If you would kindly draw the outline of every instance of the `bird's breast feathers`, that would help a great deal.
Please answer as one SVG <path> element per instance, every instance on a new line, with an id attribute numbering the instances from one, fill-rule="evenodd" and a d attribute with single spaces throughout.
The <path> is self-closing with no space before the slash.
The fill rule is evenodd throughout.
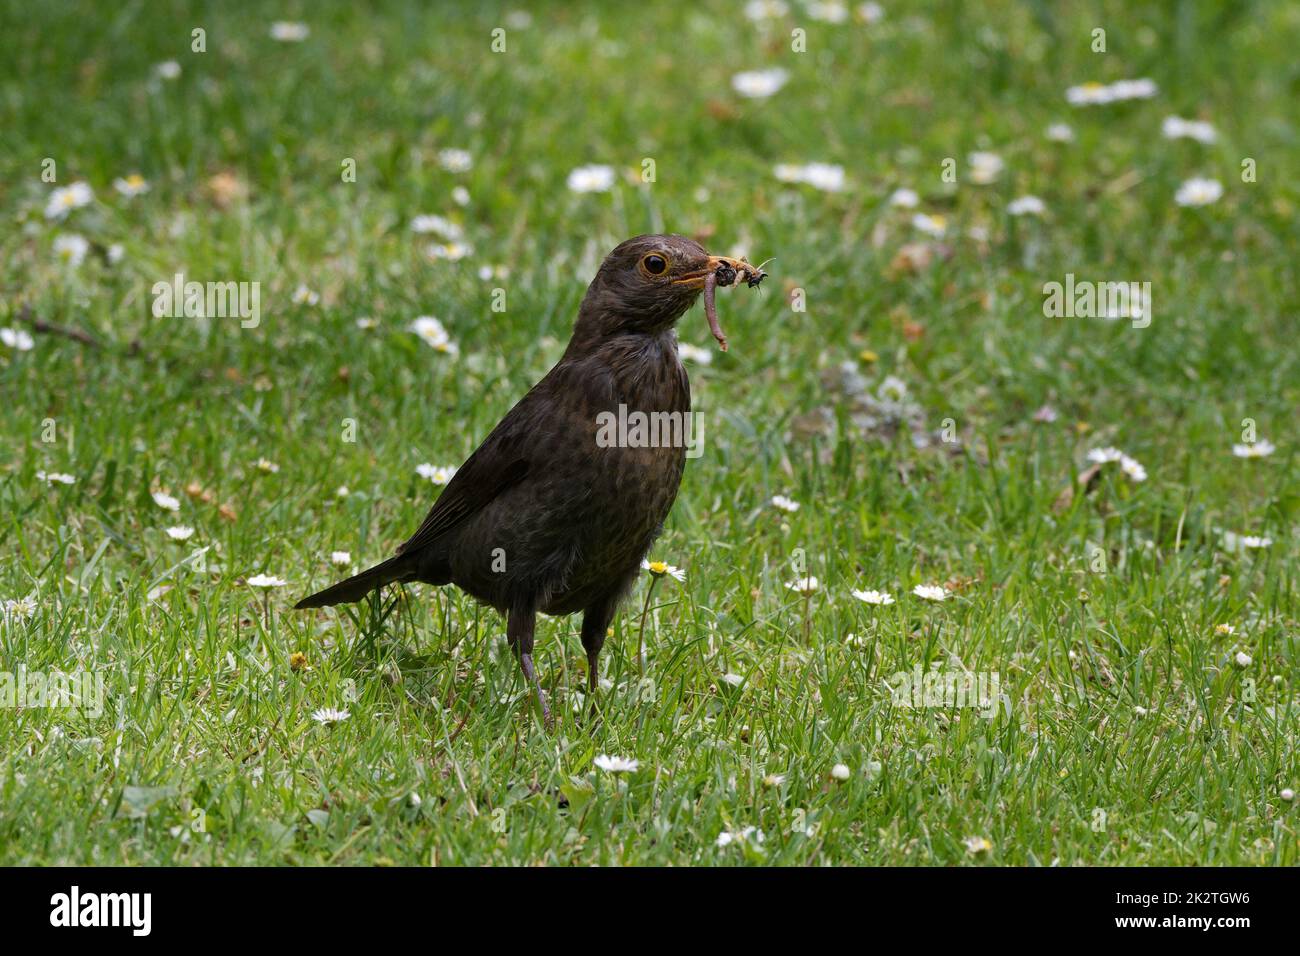
<path id="1" fill-rule="evenodd" d="M 634 570 L 671 509 L 677 495 L 689 442 L 695 438 L 687 379 L 670 338 L 665 341 L 610 343 L 610 347 L 573 361 L 563 361 L 508 415 L 509 429 L 529 467 L 529 479 L 506 492 L 466 527 L 465 539 L 478 542 L 456 561 L 458 585 L 490 601 L 518 575 L 528 578 L 557 601 L 585 599 L 589 590 L 612 573 Z M 504 575 L 488 574 L 488 556 L 498 548 L 510 556 L 509 571 Z"/>

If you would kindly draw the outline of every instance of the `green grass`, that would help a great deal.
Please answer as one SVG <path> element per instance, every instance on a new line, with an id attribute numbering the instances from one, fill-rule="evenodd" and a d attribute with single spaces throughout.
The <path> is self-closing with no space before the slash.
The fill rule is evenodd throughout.
<path id="1" fill-rule="evenodd" d="M 1284 4 L 992 4 L 888 4 L 882 23 L 832 25 L 797 15 L 756 27 L 732 5 L 543 6 L 493 54 L 490 31 L 510 21 L 490 5 L 286 3 L 257 16 L 222 3 L 1 4 L 0 327 L 24 328 L 24 315 L 91 332 L 101 348 L 42 333 L 28 352 L 0 347 L 0 601 L 31 596 L 36 613 L 0 626 L 0 671 L 100 671 L 107 689 L 103 715 L 51 708 L 0 709 L 0 863 L 318 864 L 429 863 L 1297 864 L 1297 811 L 1279 792 L 1300 786 L 1296 427 L 1300 363 L 1294 344 L 1300 155 L 1295 104 L 1300 16 Z M 391 615 L 289 611 L 294 599 L 342 575 L 327 558 L 345 549 L 359 568 L 388 554 L 418 523 L 438 490 L 414 474 L 417 463 L 458 464 L 557 358 L 599 257 L 626 236 L 660 229 L 704 236 L 713 251 L 776 257 L 764 292 L 719 297 L 732 351 L 689 369 L 707 435 L 653 556 L 687 568 L 686 582 L 660 581 L 646 623 L 647 685 L 634 660 L 646 579 L 623 608 L 604 656 L 603 718 L 586 720 L 577 618 L 542 620 L 537 663 L 561 721 L 548 733 L 531 713 L 498 616 L 451 588 L 407 587 Z M 150 317 L 150 287 L 181 270 L 192 280 L 261 282 L 261 325 Z M 1152 282 L 1152 325 L 1043 317 L 1042 284 L 1077 278 Z M 990 720 L 971 709 L 897 707 L 885 681 L 930 664 L 998 675 L 1007 704 Z M 891 374 L 908 385 L 916 429 L 863 433 L 827 380 L 853 360 L 873 392 Z M 901 186 L 950 222 L 944 250 L 919 274 L 889 268 L 902 244 L 926 240 L 886 198 Z M 409 220 L 425 212 L 456 218 L 475 252 L 461 262 L 429 261 Z M 1091 491 L 1053 509 L 1094 448 L 1110 444 L 1139 459 L 1150 476 L 1134 484 L 1109 464 Z M 1160 84 L 1156 98 L 1090 108 L 1067 105 L 1067 86 L 1145 76 Z M 831 194 L 775 180 L 776 162 L 842 163 L 848 187 Z M 48 223 L 43 158 L 55 159 L 59 185 L 86 180 L 96 203 Z M 68 231 L 125 250 L 121 263 L 58 264 L 51 243 Z M 767 101 L 736 98 L 731 74 L 772 65 L 789 70 L 788 85 Z M 568 192 L 569 169 L 611 163 L 621 180 L 603 195 Z M 443 319 L 461 355 L 438 355 L 406 329 L 422 313 Z M 1223 182 L 1224 198 L 1201 209 L 1175 205 L 1178 184 L 1200 174 Z M 1160 137 L 1169 114 L 1213 121 L 1216 145 Z M 991 186 L 968 182 L 965 156 L 981 148 L 1001 154 L 1007 168 Z M 1255 461 L 1232 457 L 1247 417 L 1278 451 Z M 310 22 L 306 43 L 274 43 L 266 28 L 277 17 Z M 1046 218 L 1009 218 L 1006 202 L 1028 192 L 1045 199 Z M 593 767 L 600 753 L 636 757 L 640 770 L 617 777 Z M 698 308 L 680 323 L 682 341 L 713 348 Z M 435 161 L 444 146 L 470 150 L 472 169 L 451 174 Z M 1234 553 L 1222 531 L 1272 537 L 1271 548 Z M 246 192 L 222 208 L 208 183 L 227 172 Z M 941 605 L 917 600 L 913 585 L 950 582 L 955 594 Z M 898 603 L 876 609 L 850 597 L 851 588 L 885 588 Z M 110 184 L 135 171 L 152 190 L 128 201 Z M 766 840 L 717 847 L 718 833 L 753 826 Z M 352 717 L 330 729 L 310 717 L 318 707 L 346 707 Z M 826 406 L 835 427 L 806 438 L 805 415 Z M 822 588 L 807 604 L 784 583 L 815 574 Z M 288 579 L 266 598 L 244 582 L 258 572 Z M 656 160 L 656 183 L 623 181 L 646 157 Z M 950 420 L 959 442 L 916 446 Z M 1044 138 L 1054 121 L 1075 128 L 1069 145 Z M 161 487 L 182 500 L 175 515 L 150 498 Z M 789 52 L 793 26 L 808 29 L 808 53 Z M 316 306 L 291 303 L 300 282 L 321 295 Z M 182 76 L 156 79 L 153 64 L 175 59 Z M 944 158 L 958 158 L 959 183 L 940 180 Z M 75 485 L 46 484 L 37 470 L 75 475 Z M 207 53 L 189 52 L 193 28 L 207 30 Z M 768 505 L 774 493 L 799 500 L 795 514 Z M 508 265 L 508 278 L 479 279 L 481 265 Z M 175 523 L 196 529 L 183 544 L 163 532 Z M 1257 160 L 1257 182 L 1241 181 L 1242 157 Z M 806 290 L 807 311 L 790 309 L 789 289 Z M 1100 25 L 1109 51 L 1088 48 Z"/>

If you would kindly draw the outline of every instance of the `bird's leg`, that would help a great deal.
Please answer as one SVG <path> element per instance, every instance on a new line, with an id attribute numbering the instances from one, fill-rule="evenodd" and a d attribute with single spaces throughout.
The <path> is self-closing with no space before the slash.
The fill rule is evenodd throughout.
<path id="1" fill-rule="evenodd" d="M 605 599 L 585 608 L 581 631 L 581 640 L 587 657 L 588 667 L 588 695 L 591 701 L 591 710 L 595 710 L 597 693 L 599 684 L 598 657 L 607 635 L 608 628 L 614 614 L 616 604 L 614 600 Z"/>
<path id="2" fill-rule="evenodd" d="M 511 610 L 507 620 L 507 637 L 511 649 L 519 661 L 521 669 L 526 679 L 534 690 L 542 711 L 544 721 L 549 728 L 551 724 L 551 717 L 544 693 L 536 674 L 532 658 L 535 624 L 535 611 Z"/>

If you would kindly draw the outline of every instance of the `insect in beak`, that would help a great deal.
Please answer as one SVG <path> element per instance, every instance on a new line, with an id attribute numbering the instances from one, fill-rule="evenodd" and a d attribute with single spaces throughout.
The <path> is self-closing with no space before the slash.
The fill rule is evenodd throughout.
<path id="1" fill-rule="evenodd" d="M 716 288 L 732 286 L 743 280 L 749 288 L 756 288 L 768 274 L 763 270 L 748 263 L 743 257 L 738 259 L 724 256 L 711 256 L 705 268 L 676 280 L 676 284 L 686 284 L 703 290 L 705 313 L 711 333 L 718 342 L 722 351 L 727 351 L 727 340 L 718 321 L 715 298 Z"/>

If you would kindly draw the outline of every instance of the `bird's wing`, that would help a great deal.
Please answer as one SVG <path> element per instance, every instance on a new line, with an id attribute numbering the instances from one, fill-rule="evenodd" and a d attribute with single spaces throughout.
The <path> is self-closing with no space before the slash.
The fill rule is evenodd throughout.
<path id="1" fill-rule="evenodd" d="M 455 474 L 433 506 L 418 530 L 396 550 L 399 555 L 409 553 L 426 546 L 484 508 L 500 495 L 523 480 L 529 472 L 531 462 L 542 462 L 548 440 L 546 424 L 555 418 L 550 397 L 558 390 L 568 389 L 573 374 L 562 360 L 514 406 Z"/>
<path id="2" fill-rule="evenodd" d="M 509 443 L 484 443 L 455 474 L 435 503 L 417 531 L 396 550 L 399 555 L 417 550 L 438 538 L 484 507 L 506 490 L 520 481 L 528 471 L 528 460 L 508 453 L 517 450 L 509 447 Z"/>

